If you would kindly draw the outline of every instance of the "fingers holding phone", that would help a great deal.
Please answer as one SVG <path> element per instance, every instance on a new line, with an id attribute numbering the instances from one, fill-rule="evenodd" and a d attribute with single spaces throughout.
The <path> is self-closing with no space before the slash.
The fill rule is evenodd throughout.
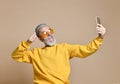
<path id="1" fill-rule="evenodd" d="M 98 35 L 99 36 L 103 38 L 104 34 L 105 36 L 106 29 L 102 26 L 101 21 L 99 16 L 96 17 L 96 21 L 97 27 L 96 28 Z"/>

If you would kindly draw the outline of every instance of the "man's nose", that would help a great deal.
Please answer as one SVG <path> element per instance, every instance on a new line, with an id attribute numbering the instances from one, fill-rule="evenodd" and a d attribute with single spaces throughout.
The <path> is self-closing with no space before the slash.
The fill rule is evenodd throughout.
<path id="1" fill-rule="evenodd" d="M 48 36 L 49 36 L 53 35 L 49 32 L 48 31 Z"/>

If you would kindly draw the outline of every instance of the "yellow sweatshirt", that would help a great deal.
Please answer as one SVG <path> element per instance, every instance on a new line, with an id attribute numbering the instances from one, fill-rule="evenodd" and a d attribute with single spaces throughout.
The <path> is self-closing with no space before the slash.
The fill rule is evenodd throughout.
<path id="1" fill-rule="evenodd" d="M 86 45 L 80 45 L 72 44 L 72 45 L 67 43 L 59 44 L 55 44 L 54 46 L 50 47 L 39 48 L 35 48 L 31 50 L 29 49 L 31 44 L 25 41 L 20 43 L 18 47 L 14 50 L 12 54 L 12 58 L 20 62 L 24 62 L 31 63 L 33 65 L 34 75 L 34 84 L 70 84 L 68 79 L 70 72 L 70 67 L 69 60 L 73 57 L 78 57 L 82 58 L 86 57 L 90 55 L 96 51 L 97 51 L 100 46 L 101 45 L 103 40 L 99 37 L 98 37 L 91 42 Z"/>

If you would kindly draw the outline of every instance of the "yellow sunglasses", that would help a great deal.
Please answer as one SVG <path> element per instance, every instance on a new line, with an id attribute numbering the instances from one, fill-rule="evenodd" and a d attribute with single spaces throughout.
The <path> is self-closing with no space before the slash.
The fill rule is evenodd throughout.
<path id="1" fill-rule="evenodd" d="M 49 31 L 45 32 L 47 31 L 45 31 L 41 33 L 40 32 L 40 37 L 42 38 L 46 38 L 46 37 L 50 35 L 48 34 L 54 34 L 54 29 L 50 28 Z"/>

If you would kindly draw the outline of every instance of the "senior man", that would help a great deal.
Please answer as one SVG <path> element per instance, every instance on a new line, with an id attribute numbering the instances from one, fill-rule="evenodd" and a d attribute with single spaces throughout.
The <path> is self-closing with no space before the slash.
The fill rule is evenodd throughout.
<path id="1" fill-rule="evenodd" d="M 69 79 L 70 69 L 70 65 L 69 60 L 74 57 L 84 58 L 92 54 L 97 51 L 101 44 L 102 44 L 104 35 L 105 33 L 105 29 L 101 24 L 97 24 L 96 30 L 97 29 L 98 36 L 89 43 L 85 45 L 81 45 L 73 44 L 64 43 L 60 44 L 56 43 L 56 40 L 54 35 L 54 31 L 52 28 L 45 24 L 39 24 L 35 29 L 35 33 L 26 41 L 21 42 L 18 47 L 14 50 L 12 54 L 12 58 L 20 62 L 24 62 L 31 63 L 33 67 L 34 73 L 34 84 L 70 84 Z M 44 42 L 45 46 L 45 47 L 42 48 L 38 48 L 30 49 L 31 42 L 32 44 L 35 39 L 37 36 L 40 41 Z"/>

